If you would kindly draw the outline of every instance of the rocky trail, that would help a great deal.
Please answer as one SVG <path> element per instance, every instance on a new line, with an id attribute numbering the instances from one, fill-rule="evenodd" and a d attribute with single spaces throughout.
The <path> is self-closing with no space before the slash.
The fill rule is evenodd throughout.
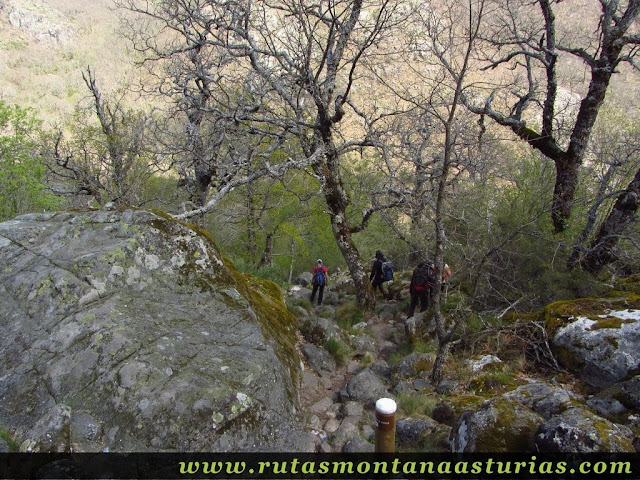
<path id="1" fill-rule="evenodd" d="M 313 434 L 316 452 L 370 452 L 374 451 L 375 423 L 374 403 L 378 398 L 389 397 L 397 401 L 399 408 L 396 420 L 396 451 L 492 451 L 633 452 L 640 448 L 640 425 L 639 406 L 640 377 L 636 376 L 609 389 L 587 390 L 565 372 L 554 375 L 525 373 L 501 361 L 498 355 L 482 355 L 467 359 L 463 365 L 449 366 L 443 382 L 436 386 L 429 382 L 430 368 L 433 364 L 434 353 L 413 352 L 407 331 L 421 323 L 428 323 L 428 313 L 415 315 L 408 323 L 400 300 L 381 301 L 374 315 L 364 319 L 346 332 L 336 325 L 336 312 L 344 298 L 329 294 L 323 307 L 298 308 L 300 322 L 298 347 L 304 360 L 299 393 L 307 430 Z M 348 346 L 346 352 L 330 354 L 328 339 L 336 339 Z M 289 299 L 304 299 L 310 292 L 304 287 L 297 287 L 287 295 Z"/>
<path id="2" fill-rule="evenodd" d="M 366 410 L 362 404 L 353 400 L 343 401 L 342 397 L 349 382 L 365 368 L 361 362 L 363 355 L 356 355 L 343 365 L 334 365 L 330 360 L 319 367 L 315 358 L 310 361 L 313 367 L 308 364 L 308 357 L 314 353 L 307 353 L 300 388 L 300 400 L 307 422 L 308 427 L 316 438 L 316 450 L 327 453 L 345 449 L 349 451 L 373 451 L 374 425 L 374 417 L 371 409 Z M 404 324 L 393 320 L 382 320 L 376 316 L 368 321 L 367 329 L 371 336 L 375 350 L 371 352 L 376 359 L 377 368 L 382 371 L 388 370 L 388 357 L 398 349 L 398 345 L 386 339 L 404 335 Z M 300 341 L 303 346 L 306 341 L 300 335 Z"/>

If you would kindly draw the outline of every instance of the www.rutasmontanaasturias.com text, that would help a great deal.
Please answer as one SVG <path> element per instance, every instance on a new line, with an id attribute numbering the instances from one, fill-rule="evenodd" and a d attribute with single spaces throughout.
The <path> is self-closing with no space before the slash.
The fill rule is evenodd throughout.
<path id="1" fill-rule="evenodd" d="M 233 476 L 252 475 L 273 478 L 282 475 L 362 475 L 421 475 L 428 474 L 451 475 L 471 474 L 476 475 L 561 475 L 565 474 L 576 475 L 611 475 L 632 474 L 631 462 L 623 461 L 584 461 L 574 464 L 564 461 L 545 461 L 533 455 L 529 461 L 495 461 L 491 458 L 481 461 L 403 461 L 397 458 L 389 461 L 300 461 L 296 458 L 286 461 L 258 461 L 253 464 L 242 461 L 201 461 L 179 462 L 179 473 L 186 476 L 193 475 L 218 475 L 222 474 Z"/>

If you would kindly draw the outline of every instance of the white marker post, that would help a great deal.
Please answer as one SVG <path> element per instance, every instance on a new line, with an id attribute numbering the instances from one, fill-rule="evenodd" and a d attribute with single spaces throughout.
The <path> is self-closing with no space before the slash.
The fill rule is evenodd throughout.
<path id="1" fill-rule="evenodd" d="M 376 421 L 375 444 L 375 452 L 393 453 L 395 450 L 395 434 L 396 428 L 395 419 L 395 415 L 397 408 L 396 402 L 389 398 L 381 398 L 376 403 Z"/>

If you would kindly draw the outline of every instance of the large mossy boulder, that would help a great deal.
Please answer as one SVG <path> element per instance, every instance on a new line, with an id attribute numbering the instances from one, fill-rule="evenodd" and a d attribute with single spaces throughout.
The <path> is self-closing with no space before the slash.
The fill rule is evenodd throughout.
<path id="1" fill-rule="evenodd" d="M 26 451 L 210 451 L 305 450 L 309 444 L 298 426 L 297 386 L 300 360 L 294 348 L 296 319 L 287 312 L 278 285 L 238 273 L 220 254 L 211 238 L 199 229 L 147 211 L 128 210 L 26 215 L 0 225 L 0 427 L 7 429 Z"/>
<path id="2" fill-rule="evenodd" d="M 553 350 L 562 366 L 575 373 L 586 383 L 595 387 L 607 387 L 631 377 L 640 372 L 640 306 L 640 296 L 630 293 L 620 297 L 600 299 L 582 299 L 569 302 L 558 302 L 547 307 L 545 314 L 545 326 L 550 335 Z"/>
<path id="3" fill-rule="evenodd" d="M 479 408 L 464 412 L 453 426 L 450 438 L 452 452 L 524 452 L 533 451 L 533 436 L 544 421 L 543 418 L 515 400 L 504 398 L 494 398 L 483 403 Z"/>

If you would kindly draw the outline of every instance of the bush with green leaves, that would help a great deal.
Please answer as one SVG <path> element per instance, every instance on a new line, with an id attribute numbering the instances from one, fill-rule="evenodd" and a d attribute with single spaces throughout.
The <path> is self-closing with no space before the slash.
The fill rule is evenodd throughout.
<path id="1" fill-rule="evenodd" d="M 23 108 L 0 101 L 0 220 L 7 220 L 18 214 L 55 208 L 60 202 L 59 198 L 46 191 L 45 186 L 45 167 L 39 155 L 35 138 L 40 132 L 40 124 L 31 111 Z"/>

